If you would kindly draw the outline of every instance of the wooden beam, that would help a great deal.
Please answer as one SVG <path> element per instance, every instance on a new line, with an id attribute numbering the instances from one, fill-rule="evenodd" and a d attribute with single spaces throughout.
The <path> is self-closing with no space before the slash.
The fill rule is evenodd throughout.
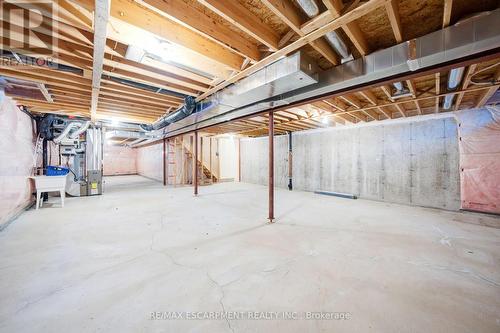
<path id="1" fill-rule="evenodd" d="M 369 90 L 364 90 L 359 92 L 361 95 L 373 105 L 377 105 L 378 103 L 378 101 L 375 95 Z"/>
<path id="2" fill-rule="evenodd" d="M 498 89 L 497 85 L 493 87 L 490 87 L 489 89 L 485 91 L 485 93 L 481 96 L 476 104 L 476 108 L 479 108 L 485 105 L 490 98 L 495 94 Z"/>
<path id="3" fill-rule="evenodd" d="M 38 83 L 37 85 L 39 89 L 42 93 L 47 101 L 47 102 L 52 103 L 54 103 L 54 101 L 52 97 L 48 91 L 44 83 Z"/>
<path id="4" fill-rule="evenodd" d="M 378 107 L 377 110 L 383 114 L 387 119 L 392 119 L 392 115 L 386 112 L 382 107 Z"/>
<path id="5" fill-rule="evenodd" d="M 105 51 L 107 34 L 107 28 L 110 10 L 110 0 L 96 0 L 94 15 L 94 41 L 93 60 L 92 83 L 92 91 L 90 113 L 92 122 L 96 119 L 99 92 L 103 70 L 104 55 Z"/>
<path id="6" fill-rule="evenodd" d="M 440 96 L 439 98 L 440 92 L 440 73 L 438 72 L 439 73 L 435 73 L 435 89 L 436 93 L 435 106 L 435 113 L 437 113 L 439 112 Z"/>
<path id="7" fill-rule="evenodd" d="M 395 107 L 399 112 L 402 116 L 402 117 L 406 117 L 406 114 L 404 108 L 402 104 L 394 104 Z"/>
<path id="8" fill-rule="evenodd" d="M 307 44 L 321 37 L 325 34 L 336 29 L 337 29 L 343 25 L 355 20 L 384 5 L 389 0 L 370 0 L 340 17 L 312 32 L 300 38 L 296 41 L 286 46 L 274 53 L 270 55 L 244 70 L 232 76 L 225 81 L 219 84 L 205 93 L 197 97 L 197 101 L 201 100 L 237 81 L 257 71 L 285 55 L 290 53 Z"/>
<path id="9" fill-rule="evenodd" d="M 420 106 L 418 100 L 414 100 L 415 105 L 418 113 L 420 116 L 422 113 L 422 111 Z"/>
<path id="10" fill-rule="evenodd" d="M 87 27 L 92 30 L 92 20 L 88 17 L 72 3 L 66 0 L 58 0 L 57 3 L 60 7 L 64 9 L 74 16 L 80 21 Z"/>
<path id="11" fill-rule="evenodd" d="M 202 4 L 219 15 L 232 24 L 251 36 L 258 41 L 267 46 L 274 51 L 278 49 L 279 36 L 276 32 L 262 22 L 261 19 L 237 1 L 213 0 L 198 0 L 198 2 Z"/>
<path id="12" fill-rule="evenodd" d="M 227 47 L 245 57 L 256 61 L 260 60 L 260 53 L 256 45 L 234 33 L 231 29 L 206 15 L 204 12 L 197 8 L 189 5 L 182 0 L 171 0 L 167 1 L 159 0 L 143 0 L 144 3 L 159 11 L 168 17 L 198 32 L 204 36 L 217 42 L 226 47 Z"/>
<path id="13" fill-rule="evenodd" d="M 477 108 L 484 106 L 493 95 L 497 92 L 498 88 L 498 84 L 496 85 L 491 87 L 485 92 L 476 105 Z M 493 76 L 492 81 L 497 83 L 500 79 L 500 67 L 498 67 L 498 68 L 494 75 Z"/>
<path id="14" fill-rule="evenodd" d="M 380 86 L 381 89 L 387 97 L 391 102 L 394 102 L 394 98 L 392 96 L 392 88 L 388 85 L 387 85 Z"/>
<path id="15" fill-rule="evenodd" d="M 391 0 L 385 4 L 387 14 L 394 34 L 397 43 L 401 43 L 403 41 L 402 32 L 399 13 L 398 2 L 400 0 Z"/>
<path id="16" fill-rule="evenodd" d="M 414 80 L 408 79 L 406 82 L 410 92 L 411 93 L 413 98 L 416 98 L 417 96 L 416 91 L 416 87 L 413 81 Z"/>
<path id="17" fill-rule="evenodd" d="M 467 89 L 470 83 L 471 78 L 475 71 L 477 67 L 477 64 L 473 64 L 469 66 L 468 67 L 465 73 L 464 79 L 462 85 L 462 90 L 463 90 Z M 464 95 L 463 91 L 462 93 L 459 93 L 455 102 L 455 106 L 454 111 L 460 110 L 459 109 L 460 105 Z"/>
<path id="18" fill-rule="evenodd" d="M 341 15 L 340 14 L 344 6 L 342 0 L 323 0 L 324 5 L 325 5 L 330 12 L 337 17 Z"/>
<path id="19" fill-rule="evenodd" d="M 187 48 L 195 52 L 212 60 L 225 65 L 235 70 L 239 70 L 244 60 L 242 56 L 231 51 L 210 39 L 206 38 L 186 27 L 146 8 L 131 0 L 111 0 L 111 16 L 156 35 L 173 43 Z"/>
<path id="20" fill-rule="evenodd" d="M 361 103 L 356 97 L 352 95 L 348 96 L 349 95 L 342 95 L 344 96 L 339 96 L 340 99 L 344 100 L 344 101 L 358 109 L 362 107 Z"/>
<path id="21" fill-rule="evenodd" d="M 453 0 L 444 0 L 443 22 L 442 27 L 443 28 L 445 28 L 449 26 L 451 20 L 451 16 Z"/>
<path id="22" fill-rule="evenodd" d="M 303 20 L 295 6 L 289 0 L 263 0 L 263 3 L 276 15 L 292 29 L 296 33 L 301 37 L 307 34 L 301 29 L 301 27 Z M 333 49 L 323 37 L 310 43 L 310 45 L 326 59 L 335 66 L 341 63 L 338 56 Z"/>
<path id="23" fill-rule="evenodd" d="M 341 27 L 348 37 L 362 56 L 369 54 L 369 49 L 368 44 L 360 29 L 358 24 L 355 22 L 351 22 Z M 336 17 L 340 16 L 344 6 L 342 0 L 323 0 L 323 2 L 335 18 Z"/>

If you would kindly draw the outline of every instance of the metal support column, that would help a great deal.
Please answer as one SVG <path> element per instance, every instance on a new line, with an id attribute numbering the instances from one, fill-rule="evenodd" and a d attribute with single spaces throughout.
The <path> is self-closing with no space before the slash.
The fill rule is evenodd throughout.
<path id="1" fill-rule="evenodd" d="M 290 130 L 288 133 L 288 144 L 289 148 L 288 155 L 288 176 L 289 178 L 288 189 L 291 190 L 293 189 L 292 176 L 293 155 L 292 150 L 292 133 Z"/>
<path id="2" fill-rule="evenodd" d="M 274 219 L 274 119 L 273 112 L 269 110 L 269 182 L 268 186 L 269 194 L 269 216 L 268 218 L 270 223 L 272 223 Z"/>
<path id="3" fill-rule="evenodd" d="M 194 133 L 194 145 L 193 164 L 194 169 L 193 172 L 193 177 L 194 191 L 194 195 L 198 195 L 198 146 L 198 133 L 196 130 Z"/>
<path id="4" fill-rule="evenodd" d="M 163 142 L 163 152 L 162 156 L 163 164 L 163 185 L 166 186 L 167 182 L 167 165 L 166 156 L 167 158 L 166 149 L 166 140 L 164 137 Z"/>

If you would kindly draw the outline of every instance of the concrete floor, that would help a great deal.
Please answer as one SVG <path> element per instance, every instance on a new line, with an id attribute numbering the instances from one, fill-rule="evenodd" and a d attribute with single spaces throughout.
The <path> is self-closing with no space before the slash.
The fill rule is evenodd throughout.
<path id="1" fill-rule="evenodd" d="M 199 198 L 192 198 L 192 187 L 165 189 L 158 183 L 136 176 L 107 178 L 106 194 L 98 197 L 68 198 L 65 209 L 59 208 L 54 197 L 42 210 L 26 212 L 0 234 L 0 332 L 71 332 L 75 331 L 132 332 L 314 332 L 325 331 L 350 332 L 500 332 L 500 229 L 485 226 L 500 223 L 498 218 L 477 214 L 452 212 L 360 200 L 352 200 L 316 195 L 312 193 L 277 190 L 277 224 L 266 224 L 267 187 L 238 183 L 225 183 L 201 188 Z M 292 317 L 318 311 L 328 315 L 332 312 L 348 313 L 348 320 L 261 319 L 286 314 Z M 187 316 L 217 315 L 221 310 L 241 319 L 187 320 Z M 180 312 L 184 319 L 166 320 L 164 312 Z M 247 319 L 249 310 L 262 320 Z M 151 312 L 160 312 L 155 319 L 151 319 Z"/>

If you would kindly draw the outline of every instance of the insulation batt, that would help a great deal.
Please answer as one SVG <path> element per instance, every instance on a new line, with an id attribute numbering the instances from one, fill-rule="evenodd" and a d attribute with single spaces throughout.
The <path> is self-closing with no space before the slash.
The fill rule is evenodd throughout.
<path id="1" fill-rule="evenodd" d="M 33 166 L 34 140 L 33 133 L 32 121 L 29 116 L 19 111 L 15 104 L 9 97 L 4 97 L 0 103 L 0 227 L 10 220 L 22 211 L 25 207 L 29 205 L 32 199 L 32 185 L 28 178 L 31 174 Z"/>
<path id="2" fill-rule="evenodd" d="M 461 205 L 462 209 L 466 209 L 491 213 L 500 213 L 500 108 L 487 107 L 486 108 L 462 111 L 456 114 L 459 125 L 459 139 L 461 182 Z"/>

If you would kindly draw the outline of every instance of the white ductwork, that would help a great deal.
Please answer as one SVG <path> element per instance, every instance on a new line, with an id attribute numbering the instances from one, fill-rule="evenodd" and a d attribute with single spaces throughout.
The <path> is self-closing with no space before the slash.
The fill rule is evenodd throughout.
<path id="1" fill-rule="evenodd" d="M 85 132 L 89 127 L 91 123 L 91 121 L 87 121 L 77 130 L 73 132 L 69 135 L 69 138 L 72 139 L 76 138 L 81 134 Z"/>
<path id="2" fill-rule="evenodd" d="M 342 58 L 342 63 L 350 61 L 354 59 L 346 44 L 342 39 L 335 31 L 331 31 L 325 35 L 326 40 L 332 47 Z M 319 8 L 315 0 L 296 0 L 301 9 L 302 9 L 310 19 L 318 15 L 319 15 Z"/>
<path id="3" fill-rule="evenodd" d="M 58 144 L 59 143 L 67 137 L 70 131 L 82 125 L 81 124 L 80 122 L 70 122 L 58 136 L 53 139 L 54 143 Z"/>

